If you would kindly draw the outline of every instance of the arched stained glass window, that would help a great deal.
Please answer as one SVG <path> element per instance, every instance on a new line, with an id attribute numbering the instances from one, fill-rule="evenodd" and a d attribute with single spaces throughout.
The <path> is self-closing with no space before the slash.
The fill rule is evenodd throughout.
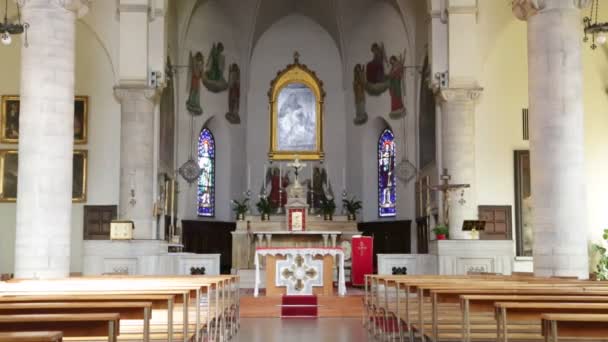
<path id="1" fill-rule="evenodd" d="M 198 184 L 198 216 L 213 217 L 215 213 L 215 141 L 213 135 L 209 129 L 203 128 L 199 136 L 198 145 L 198 163 L 202 171 Z"/>
<path id="2" fill-rule="evenodd" d="M 379 217 L 392 217 L 396 216 L 396 188 L 395 165 L 396 154 L 394 136 L 393 132 L 387 128 L 381 133 L 378 143 L 378 207 Z"/>

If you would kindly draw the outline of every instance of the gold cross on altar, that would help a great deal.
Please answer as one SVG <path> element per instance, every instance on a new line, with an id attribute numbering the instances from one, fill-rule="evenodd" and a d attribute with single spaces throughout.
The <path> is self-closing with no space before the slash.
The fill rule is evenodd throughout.
<path id="1" fill-rule="evenodd" d="M 451 179 L 451 175 L 448 174 L 447 168 L 443 168 L 443 173 L 440 176 L 442 184 L 431 186 L 429 187 L 433 190 L 442 192 L 443 196 L 443 220 L 445 225 L 449 227 L 449 206 L 450 192 L 460 189 L 469 188 L 471 184 L 450 184 L 449 182 Z"/>

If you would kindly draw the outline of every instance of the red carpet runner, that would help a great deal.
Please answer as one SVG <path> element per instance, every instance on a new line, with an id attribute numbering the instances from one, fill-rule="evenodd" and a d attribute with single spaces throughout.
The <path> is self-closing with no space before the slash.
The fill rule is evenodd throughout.
<path id="1" fill-rule="evenodd" d="M 318 301 L 316 295 L 297 295 L 287 296 L 282 296 L 281 313 L 281 318 L 316 318 L 318 315 Z"/>

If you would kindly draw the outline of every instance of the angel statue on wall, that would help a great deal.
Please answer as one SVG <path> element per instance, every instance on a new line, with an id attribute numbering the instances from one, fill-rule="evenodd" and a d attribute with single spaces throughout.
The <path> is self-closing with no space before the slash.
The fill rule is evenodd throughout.
<path id="1" fill-rule="evenodd" d="M 403 53 L 399 57 L 391 56 L 389 62 L 391 68 L 387 76 L 389 83 L 389 91 L 391 98 L 391 111 L 389 114 L 390 118 L 395 119 L 401 118 L 405 116 L 406 112 L 403 101 L 403 93 L 404 87 L 403 82 L 403 78 L 405 66 L 405 58 Z"/>
<path id="2" fill-rule="evenodd" d="M 229 109 L 225 116 L 228 121 L 233 124 L 239 124 L 240 122 L 239 110 L 240 100 L 240 69 L 236 63 L 232 63 L 229 69 L 229 77 L 228 84 L 229 88 L 228 101 L 228 105 Z"/>
<path id="3" fill-rule="evenodd" d="M 203 75 L 202 82 L 209 91 L 217 93 L 228 89 L 228 81 L 227 83 L 224 77 L 225 63 L 225 58 L 223 54 L 224 48 L 223 43 L 219 42 L 213 44 L 209 54 Z"/>
<path id="4" fill-rule="evenodd" d="M 365 87 L 366 79 L 365 70 L 362 64 L 357 64 L 354 68 L 354 76 L 353 87 L 355 103 L 356 115 L 354 119 L 355 125 L 360 125 L 364 124 L 367 120 L 368 116 L 366 112 L 366 108 Z"/>
<path id="5" fill-rule="evenodd" d="M 203 70 L 204 58 L 201 52 L 197 52 L 194 57 L 190 51 L 189 60 L 189 73 L 190 79 L 189 96 L 186 103 L 187 110 L 193 115 L 200 115 L 204 112 L 200 104 L 200 86 Z"/>

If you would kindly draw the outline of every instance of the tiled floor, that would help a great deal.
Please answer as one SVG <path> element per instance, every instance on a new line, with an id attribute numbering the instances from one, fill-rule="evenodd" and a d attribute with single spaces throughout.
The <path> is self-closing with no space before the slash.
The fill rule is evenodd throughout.
<path id="1" fill-rule="evenodd" d="M 367 331 L 363 328 L 361 318 L 330 318 L 308 319 L 253 318 L 241 318 L 241 329 L 232 341 L 239 342 L 361 342 L 372 341 L 372 338 L 368 339 Z"/>

